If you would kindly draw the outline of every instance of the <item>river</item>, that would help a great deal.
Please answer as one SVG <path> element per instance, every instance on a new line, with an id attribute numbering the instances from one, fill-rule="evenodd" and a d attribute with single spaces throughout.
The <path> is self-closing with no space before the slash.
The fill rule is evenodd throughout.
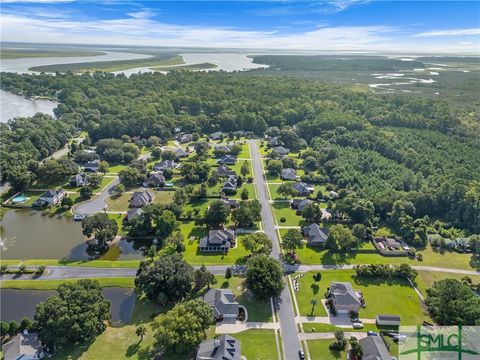
<path id="1" fill-rule="evenodd" d="M 17 260 L 30 259 L 83 260 L 88 260 L 89 256 L 86 252 L 87 246 L 82 232 L 81 223 L 73 221 L 71 217 L 46 215 L 41 212 L 27 209 L 11 210 L 4 214 L 1 226 L 1 258 L 6 259 L 13 259 Z M 111 247 L 101 258 L 107 260 L 133 260 L 142 258 L 142 251 L 135 248 L 134 243 L 126 240 L 122 240 L 116 245 Z"/>
<path id="2" fill-rule="evenodd" d="M 0 316 L 2 320 L 8 322 L 13 320 L 19 322 L 22 318 L 26 317 L 33 320 L 35 311 L 36 305 L 50 297 L 56 295 L 56 291 L 38 290 L 3 289 L 0 293 L 0 301 L 1 307 Z M 132 289 L 113 287 L 109 287 L 102 290 L 104 297 L 111 302 L 110 312 L 112 325 L 117 326 L 130 322 L 135 305 L 136 296 Z"/>
<path id="3" fill-rule="evenodd" d="M 3 59 L 2 59 L 0 67 L 0 72 L 32 73 L 35 73 L 28 70 L 30 67 L 57 64 L 63 64 L 80 63 L 91 62 L 108 61 L 127 60 L 142 59 L 151 57 L 153 55 L 118 52 L 104 51 L 106 55 L 71 57 L 56 57 L 34 58 Z"/>
<path id="4" fill-rule="evenodd" d="M 31 99 L 20 96 L 4 90 L 0 90 L 1 107 L 0 118 L 0 122 L 5 122 L 15 117 L 29 117 L 34 115 L 38 112 L 53 115 L 53 110 L 59 104 L 55 101 L 40 99 Z"/>

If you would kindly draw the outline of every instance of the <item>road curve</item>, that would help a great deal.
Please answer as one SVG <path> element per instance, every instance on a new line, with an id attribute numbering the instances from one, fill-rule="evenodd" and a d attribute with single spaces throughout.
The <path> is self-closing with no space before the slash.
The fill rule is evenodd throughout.
<path id="1" fill-rule="evenodd" d="M 107 205 L 106 200 L 110 196 L 112 192 L 114 187 L 120 183 L 120 180 L 117 178 L 113 181 L 102 190 L 102 192 L 90 200 L 81 203 L 77 205 L 72 208 L 72 212 L 75 214 L 85 214 L 89 215 L 104 211 Z"/>

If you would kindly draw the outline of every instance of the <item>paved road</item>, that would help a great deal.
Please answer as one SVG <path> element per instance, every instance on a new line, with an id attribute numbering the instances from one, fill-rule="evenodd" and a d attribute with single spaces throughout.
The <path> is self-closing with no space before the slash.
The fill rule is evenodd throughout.
<path id="1" fill-rule="evenodd" d="M 88 215 L 103 211 L 107 205 L 106 200 L 113 190 L 114 187 L 120 183 L 120 181 L 117 177 L 115 180 L 106 187 L 104 189 L 101 193 L 97 195 L 92 199 L 88 201 L 80 203 L 72 208 L 72 212 L 78 214 L 86 214 Z"/>
<path id="2" fill-rule="evenodd" d="M 257 144 L 254 140 L 248 140 L 252 158 L 252 163 L 258 198 L 262 206 L 262 214 L 263 228 L 268 237 L 272 240 L 273 247 L 271 254 L 272 257 L 279 259 L 281 253 L 280 248 L 280 243 L 276 229 L 273 215 L 266 189 L 265 179 L 261 162 L 261 156 Z M 279 297 L 280 306 L 277 313 L 279 319 L 285 359 L 298 359 L 298 351 L 301 347 L 294 314 L 293 307 L 292 298 L 289 291 L 288 286 L 286 286 Z"/>

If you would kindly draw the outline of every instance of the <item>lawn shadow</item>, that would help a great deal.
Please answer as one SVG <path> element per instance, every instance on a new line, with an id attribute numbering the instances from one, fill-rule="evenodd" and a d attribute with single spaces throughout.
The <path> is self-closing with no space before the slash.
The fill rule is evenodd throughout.
<path id="1" fill-rule="evenodd" d="M 314 283 L 315 284 L 311 284 L 311 286 L 310 286 L 312 290 L 314 295 L 317 295 L 319 291 L 320 288 L 319 285 L 318 285 Z"/>

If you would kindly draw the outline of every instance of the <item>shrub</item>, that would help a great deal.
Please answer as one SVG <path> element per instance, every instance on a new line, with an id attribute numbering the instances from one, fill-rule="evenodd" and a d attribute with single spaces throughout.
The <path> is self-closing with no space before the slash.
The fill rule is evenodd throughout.
<path id="1" fill-rule="evenodd" d="M 36 273 L 37 275 L 41 275 L 44 274 L 45 270 L 46 270 L 46 266 L 45 265 L 41 265 L 37 267 Z"/>
<path id="2" fill-rule="evenodd" d="M 416 257 L 418 261 L 423 261 L 423 254 L 419 252 L 419 253 L 416 254 Z"/>
<path id="3" fill-rule="evenodd" d="M 281 217 L 280 220 L 281 224 L 282 223 L 286 222 L 286 218 L 285 217 Z"/>
<path id="4" fill-rule="evenodd" d="M 18 269 L 18 271 L 21 275 L 22 274 L 26 272 L 26 266 L 25 264 L 21 264 Z"/>
<path id="5" fill-rule="evenodd" d="M 1 265 L 0 269 L 0 273 L 3 274 L 7 272 L 8 266 L 4 264 L 2 265 Z"/>

